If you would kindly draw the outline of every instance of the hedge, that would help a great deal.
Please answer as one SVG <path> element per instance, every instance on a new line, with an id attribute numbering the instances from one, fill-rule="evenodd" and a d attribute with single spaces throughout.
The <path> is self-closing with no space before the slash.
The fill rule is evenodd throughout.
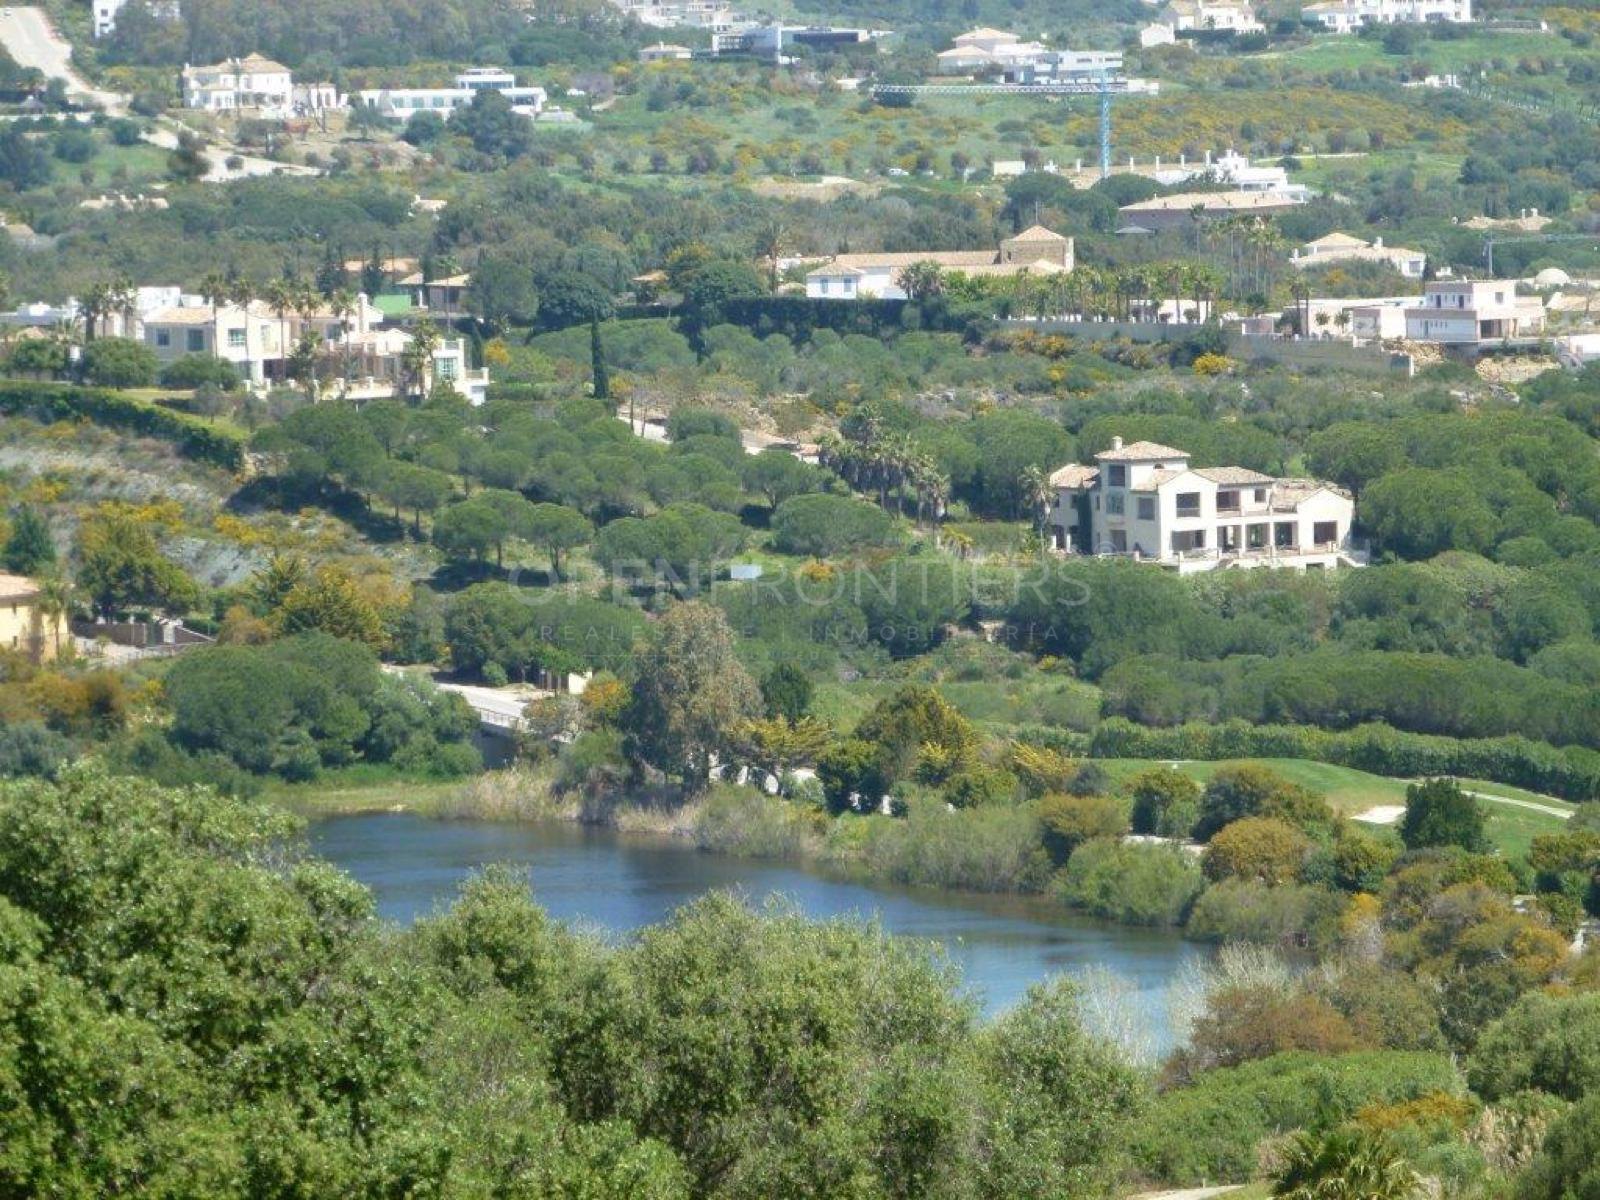
<path id="1" fill-rule="evenodd" d="M 109 390 L 39 382 L 10 381 L 0 386 L 0 415 L 29 415 L 47 421 L 79 419 L 171 442 L 186 456 L 234 471 L 244 464 L 244 445 L 238 436 L 203 423 L 194 417 Z"/>
<path id="2" fill-rule="evenodd" d="M 1193 723 L 1171 728 L 1141 726 L 1122 718 L 1109 718 L 1098 727 L 1090 742 L 1091 757 L 1215 760 L 1255 757 L 1299 758 L 1336 764 L 1392 777 L 1451 775 L 1485 779 L 1582 802 L 1600 798 L 1600 753 L 1581 747 L 1560 748 L 1519 736 L 1464 739 L 1404 732 L 1380 723 L 1333 731 L 1298 725 L 1254 725 L 1240 720 L 1216 724 Z"/>

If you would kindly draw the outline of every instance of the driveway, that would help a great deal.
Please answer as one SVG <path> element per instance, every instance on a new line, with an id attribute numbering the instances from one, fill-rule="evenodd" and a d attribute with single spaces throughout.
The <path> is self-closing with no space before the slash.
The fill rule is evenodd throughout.
<path id="1" fill-rule="evenodd" d="M 23 6 L 6 8 L 0 14 L 0 43 L 20 67 L 37 69 L 48 79 L 65 80 L 68 96 L 82 103 L 94 104 L 113 114 L 125 113 L 128 97 L 95 88 L 80 76 L 71 65 L 71 45 L 59 35 L 43 11 L 39 8 Z"/>
<path id="2" fill-rule="evenodd" d="M 80 103 L 96 105 L 112 115 L 125 115 L 128 110 L 128 96 L 94 88 L 75 71 L 71 63 L 71 46 L 56 30 L 40 8 L 25 6 L 0 10 L 0 43 L 19 66 L 36 68 L 48 79 L 64 79 L 69 97 Z M 210 165 L 206 180 L 217 181 L 276 174 L 311 176 L 321 174 L 316 169 L 238 153 L 231 147 L 219 144 L 207 146 L 204 153 Z M 175 149 L 182 124 L 173 120 L 170 127 L 160 126 L 144 134 L 146 142 L 163 149 Z M 227 160 L 237 157 L 239 166 L 230 169 Z"/>

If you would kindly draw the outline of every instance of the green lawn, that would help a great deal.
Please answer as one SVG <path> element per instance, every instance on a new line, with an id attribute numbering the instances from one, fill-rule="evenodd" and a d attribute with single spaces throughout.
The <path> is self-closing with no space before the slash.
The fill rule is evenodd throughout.
<path id="1" fill-rule="evenodd" d="M 1407 780 L 1379 776 L 1346 767 L 1304 760 L 1264 758 L 1226 762 L 1185 762 L 1177 769 L 1203 783 L 1223 767 L 1246 761 L 1258 763 L 1325 797 L 1336 811 L 1349 817 L 1379 805 L 1404 805 Z M 1481 798 L 1488 820 L 1488 833 L 1492 844 L 1509 857 L 1525 856 L 1534 837 L 1563 830 L 1565 819 L 1549 814 Z M 1540 804 L 1570 812 L 1576 807 L 1561 800 L 1520 789 L 1484 781 L 1463 779 L 1459 782 L 1468 790 Z M 1165 765 L 1155 760 L 1116 759 L 1099 761 L 1118 783 L 1152 766 Z"/>

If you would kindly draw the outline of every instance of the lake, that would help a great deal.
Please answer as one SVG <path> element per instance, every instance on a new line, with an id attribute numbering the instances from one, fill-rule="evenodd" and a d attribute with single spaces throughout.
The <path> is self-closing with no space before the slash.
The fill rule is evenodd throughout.
<path id="1" fill-rule="evenodd" d="M 1031 984 L 1055 974 L 1102 967 L 1124 980 L 1128 1004 L 1136 1008 L 1154 1046 L 1169 1045 L 1166 988 L 1184 963 L 1205 957 L 1206 951 L 1170 933 L 1123 927 L 1074 916 L 1045 900 L 906 889 L 834 878 L 791 865 L 706 854 L 679 843 L 560 823 L 516 824 L 468 820 L 440 821 L 397 812 L 331 818 L 314 823 L 308 832 L 313 849 L 373 890 L 381 916 L 405 924 L 449 901 L 467 874 L 489 863 L 510 863 L 529 869 L 535 899 L 558 920 L 616 937 L 660 921 L 678 907 L 711 889 L 733 889 L 755 902 L 781 896 L 813 918 L 875 917 L 889 933 L 938 942 L 962 972 L 965 985 L 991 1015 L 1015 1003 Z"/>

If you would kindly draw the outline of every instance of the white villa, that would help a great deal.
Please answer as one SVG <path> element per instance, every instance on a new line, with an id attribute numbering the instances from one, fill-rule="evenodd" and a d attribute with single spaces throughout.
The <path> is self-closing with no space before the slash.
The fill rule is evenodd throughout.
<path id="1" fill-rule="evenodd" d="M 1074 267 L 1074 240 L 1037 225 L 1001 242 L 998 250 L 952 251 L 926 251 L 841 254 L 806 275 L 806 297 L 813 299 L 907 299 L 900 277 L 902 271 L 914 264 L 932 262 L 946 272 L 975 276 L 1007 276 L 1025 274 L 1057 274 L 1071 272 Z"/>
<path id="2" fill-rule="evenodd" d="M 1367 25 L 1406 23 L 1469 23 L 1473 20 L 1472 0 L 1322 0 L 1304 7 L 1301 11 L 1303 21 L 1321 26 L 1326 32 L 1351 33 Z"/>
<path id="3" fill-rule="evenodd" d="M 286 114 L 294 108 L 294 86 L 290 69 L 256 53 L 241 59 L 232 59 L 209 66 L 185 66 L 180 77 L 184 108 L 217 112 L 253 109 Z"/>
<path id="4" fill-rule="evenodd" d="M 215 308 L 188 296 L 180 304 L 150 312 L 142 321 L 142 339 L 163 364 L 194 354 L 213 355 L 233 364 L 250 387 L 259 391 L 287 378 L 287 358 L 308 335 L 316 338 L 331 393 L 365 399 L 397 395 L 404 381 L 404 356 L 413 336 L 401 330 L 379 328 L 384 314 L 359 294 L 352 312 L 340 313 L 327 306 L 311 313 L 279 312 L 260 299 L 245 306 L 224 304 Z M 469 370 L 464 339 L 445 337 L 434 350 L 425 380 L 425 388 L 444 381 L 475 405 L 484 402 L 489 379 L 487 370 Z"/>
<path id="5" fill-rule="evenodd" d="M 1515 282 L 1502 280 L 1444 280 L 1429 282 L 1419 303 L 1405 309 L 1407 339 L 1443 344 L 1475 346 L 1506 339 L 1535 337 L 1544 331 L 1545 307 L 1539 296 L 1518 297 Z"/>
<path id="6" fill-rule="evenodd" d="M 1146 47 L 1174 43 L 1177 33 L 1210 31 L 1235 34 L 1262 33 L 1265 27 L 1249 4 L 1234 0 L 1171 0 L 1159 21 L 1140 29 L 1140 45 Z"/>
<path id="7" fill-rule="evenodd" d="M 1358 261 L 1386 262 L 1405 278 L 1421 279 L 1426 269 L 1426 256 L 1424 252 L 1400 247 L 1386 246 L 1381 237 L 1369 242 L 1341 232 L 1334 232 L 1299 247 L 1291 254 L 1291 266 L 1301 269 L 1337 262 Z"/>
<path id="8" fill-rule="evenodd" d="M 1056 497 L 1047 517 L 1055 548 L 1068 553 L 1126 557 L 1189 574 L 1223 568 L 1277 567 L 1318 570 L 1365 565 L 1367 555 L 1351 543 L 1353 498 L 1334 484 L 1312 479 L 1276 478 L 1242 467 L 1190 468 L 1188 452 L 1144 441 L 1126 444 L 1118 436 L 1091 466 L 1071 464 L 1051 474 Z"/>
<path id="9" fill-rule="evenodd" d="M 505 97 L 515 112 L 534 117 L 542 112 L 548 99 L 546 90 L 540 86 L 518 85 L 513 73 L 496 68 L 472 68 L 455 76 L 452 87 L 428 88 L 391 88 L 362 90 L 356 95 L 360 106 L 378 110 L 386 115 L 404 121 L 419 111 L 434 111 L 445 117 L 459 107 L 470 105 L 477 93 L 493 91 Z"/>

